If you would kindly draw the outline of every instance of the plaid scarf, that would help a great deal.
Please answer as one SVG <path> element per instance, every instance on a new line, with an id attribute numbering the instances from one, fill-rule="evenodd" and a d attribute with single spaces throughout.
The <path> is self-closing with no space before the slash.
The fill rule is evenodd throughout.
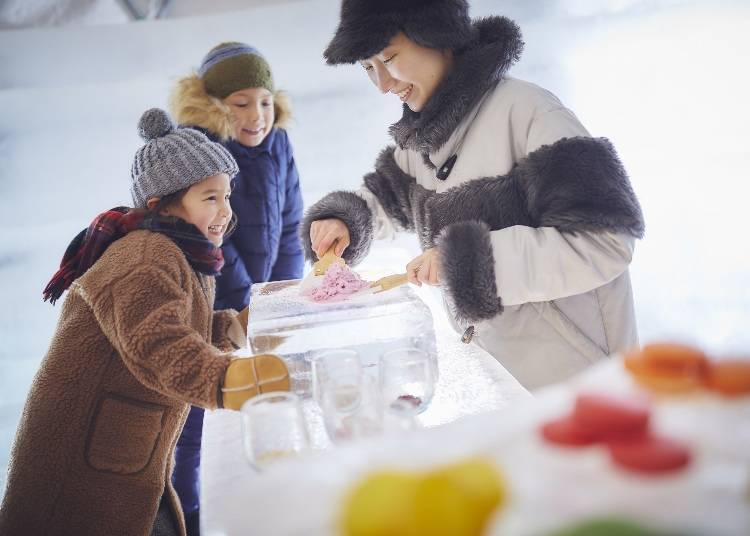
<path id="1" fill-rule="evenodd" d="M 218 275 L 224 263 L 222 250 L 207 239 L 197 227 L 179 218 L 162 216 L 142 209 L 133 209 L 126 207 L 116 207 L 97 216 L 87 229 L 82 230 L 72 241 L 67 248 L 58 270 L 44 289 L 43 296 L 44 301 L 48 300 L 53 304 L 72 283 L 92 266 L 112 243 L 132 231 L 142 229 L 165 234 L 179 246 L 189 263 L 196 271 L 210 275 Z"/>

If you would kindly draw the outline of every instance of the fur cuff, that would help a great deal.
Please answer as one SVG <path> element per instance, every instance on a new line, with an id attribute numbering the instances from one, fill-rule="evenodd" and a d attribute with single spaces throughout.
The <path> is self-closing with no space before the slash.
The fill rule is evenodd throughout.
<path id="1" fill-rule="evenodd" d="M 492 246 L 490 240 L 490 229 L 485 223 L 474 221 L 466 221 L 451 225 L 444 230 L 438 240 L 441 266 L 441 279 L 444 290 L 447 292 L 455 310 L 454 312 L 459 322 L 472 322 L 491 318 L 502 312 L 502 303 L 496 287 Z"/>
<path id="2" fill-rule="evenodd" d="M 306 213 L 300 226 L 300 236 L 307 260 L 314 262 L 317 258 L 311 247 L 310 230 L 312 222 L 328 218 L 338 218 L 346 224 L 350 234 L 350 243 L 342 255 L 348 265 L 355 265 L 362 261 L 369 251 L 373 238 L 373 216 L 365 200 L 352 192 L 336 191 L 327 195 L 309 208 Z"/>

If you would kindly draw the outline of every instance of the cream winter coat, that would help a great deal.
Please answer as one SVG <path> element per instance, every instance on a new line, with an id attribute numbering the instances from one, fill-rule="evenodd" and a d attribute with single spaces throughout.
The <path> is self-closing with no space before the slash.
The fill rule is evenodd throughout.
<path id="1" fill-rule="evenodd" d="M 475 24 L 479 36 L 471 49 L 457 58 L 455 70 L 446 78 L 419 115 L 405 107 L 403 119 L 390 128 L 398 147 L 384 149 L 358 193 L 334 192 L 309 209 L 301 235 L 309 247 L 309 225 L 315 220 L 333 216 L 342 219 L 350 229 L 351 243 L 344 256 L 355 263 L 366 254 L 372 238 L 388 238 L 401 228 L 417 232 L 423 248 L 440 247 L 443 294 L 457 330 L 498 359 L 525 387 L 533 389 L 567 378 L 594 362 L 638 344 L 629 269 L 635 239 L 643 235 L 641 210 L 615 152 L 608 140 L 592 138 L 574 115 L 551 93 L 530 83 L 508 77 L 504 72 L 520 53 L 521 42 L 516 25 L 504 18 L 489 18 Z M 437 177 L 444 165 L 449 174 L 444 180 Z"/>

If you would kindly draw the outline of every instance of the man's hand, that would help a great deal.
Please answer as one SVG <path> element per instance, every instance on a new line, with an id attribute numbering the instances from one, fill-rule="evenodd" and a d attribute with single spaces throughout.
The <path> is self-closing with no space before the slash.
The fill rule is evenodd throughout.
<path id="1" fill-rule="evenodd" d="M 440 281 L 440 272 L 439 251 L 437 247 L 426 250 L 419 256 L 408 263 L 406 267 L 406 272 L 410 283 L 420 286 L 424 283 L 431 285 L 438 285 Z"/>
<path id="2" fill-rule="evenodd" d="M 342 220 L 335 218 L 330 218 L 315 221 L 311 224 L 310 231 L 311 245 L 319 260 L 323 256 L 334 243 L 337 243 L 334 252 L 336 256 L 341 257 L 341 256 L 350 243 L 350 235 L 347 227 Z"/>

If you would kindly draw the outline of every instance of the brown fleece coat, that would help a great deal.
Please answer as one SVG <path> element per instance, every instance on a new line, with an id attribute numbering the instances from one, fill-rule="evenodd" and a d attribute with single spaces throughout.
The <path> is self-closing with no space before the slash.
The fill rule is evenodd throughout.
<path id="1" fill-rule="evenodd" d="M 98 261 L 72 285 L 63 306 L 54 338 L 30 389 L 13 448 L 5 497 L 0 512 L 0 535 L 150 535 L 162 494 L 166 494 L 175 512 L 175 524 L 185 533 L 180 506 L 170 480 L 175 445 L 191 403 L 208 409 L 220 406 L 220 387 L 231 356 L 216 348 L 231 349 L 227 331 L 237 313 L 230 311 L 213 312 L 214 279 L 194 271 L 179 248 L 167 236 L 147 231 L 135 231 L 112 244 Z"/>

